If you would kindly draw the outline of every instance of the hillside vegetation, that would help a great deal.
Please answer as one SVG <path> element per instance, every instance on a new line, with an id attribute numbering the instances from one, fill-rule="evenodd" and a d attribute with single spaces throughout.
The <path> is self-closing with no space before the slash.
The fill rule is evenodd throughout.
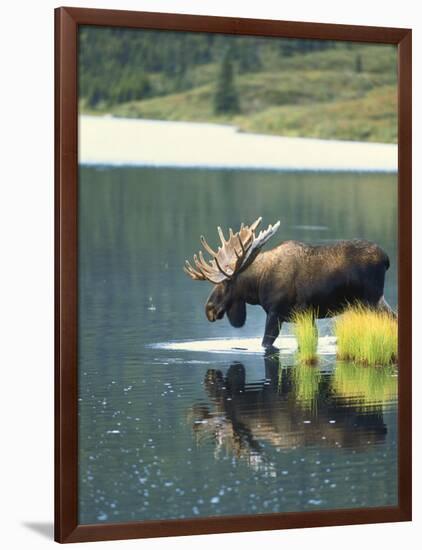
<path id="1" fill-rule="evenodd" d="M 215 35 L 82 27 L 80 34 L 79 92 L 81 113 L 109 113 L 119 116 L 166 120 L 199 121 L 235 124 L 242 131 L 280 135 L 383 142 L 397 142 L 396 48 L 386 45 L 372 45 L 318 41 L 223 36 Z"/>

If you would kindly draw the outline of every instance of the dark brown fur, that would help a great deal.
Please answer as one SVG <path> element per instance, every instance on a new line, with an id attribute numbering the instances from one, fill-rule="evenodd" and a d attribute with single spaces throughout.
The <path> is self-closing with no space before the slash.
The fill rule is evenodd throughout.
<path id="1" fill-rule="evenodd" d="M 252 264 L 234 278 L 215 285 L 205 306 L 206 314 L 210 321 L 221 319 L 226 313 L 231 324 L 236 327 L 242 327 L 246 320 L 246 304 L 261 305 L 267 314 L 265 333 L 262 343 L 265 348 L 272 347 L 280 331 L 281 324 L 289 320 L 294 311 L 312 309 L 319 319 L 339 313 L 349 304 L 360 302 L 371 307 L 388 307 L 383 299 L 385 273 L 389 266 L 388 255 L 376 244 L 364 240 L 340 241 L 333 245 L 313 246 L 294 241 L 287 241 L 268 251 L 259 254 Z"/>

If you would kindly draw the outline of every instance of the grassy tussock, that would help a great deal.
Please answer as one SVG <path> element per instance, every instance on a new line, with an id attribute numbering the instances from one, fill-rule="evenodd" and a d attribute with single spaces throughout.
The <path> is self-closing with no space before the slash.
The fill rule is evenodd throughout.
<path id="1" fill-rule="evenodd" d="M 359 305 L 350 308 L 336 320 L 334 327 L 335 334 L 337 338 L 337 357 L 342 360 L 354 361 L 369 365 L 386 365 L 397 362 L 398 340 L 397 320 L 387 313 L 378 311 L 374 311 Z"/>
<path id="2" fill-rule="evenodd" d="M 379 367 L 372 367 L 368 366 L 364 368 L 353 363 L 338 363 L 334 372 L 332 383 L 332 388 L 339 397 L 344 397 L 363 407 L 373 406 L 394 401 L 397 399 L 397 373 L 395 367 L 391 366 Z"/>
<path id="3" fill-rule="evenodd" d="M 298 343 L 297 359 L 300 364 L 315 364 L 317 360 L 318 332 L 314 320 L 314 315 L 312 311 L 306 311 L 304 312 L 297 312 L 292 316 L 291 321 L 294 325 L 293 331 Z"/>

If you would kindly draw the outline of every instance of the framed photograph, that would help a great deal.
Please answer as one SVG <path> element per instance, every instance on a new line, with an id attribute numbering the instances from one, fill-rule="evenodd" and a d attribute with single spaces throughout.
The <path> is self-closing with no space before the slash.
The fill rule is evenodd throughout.
<path id="1" fill-rule="evenodd" d="M 404 29 L 68 8 L 58 8 L 55 14 L 55 145 L 56 285 L 55 420 L 55 537 L 58 543 L 411 520 L 411 30 Z"/>

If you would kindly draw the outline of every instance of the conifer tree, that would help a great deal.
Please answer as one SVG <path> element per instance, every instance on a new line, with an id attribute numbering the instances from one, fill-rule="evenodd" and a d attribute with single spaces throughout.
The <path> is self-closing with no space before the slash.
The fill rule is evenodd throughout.
<path id="1" fill-rule="evenodd" d="M 235 86 L 234 79 L 233 65 L 231 61 L 229 52 L 226 52 L 223 58 L 220 69 L 214 101 L 214 110 L 216 114 L 234 114 L 240 111 L 238 94 Z"/>
<path id="2" fill-rule="evenodd" d="M 363 71 L 363 67 L 362 58 L 360 54 L 359 53 L 356 57 L 355 62 L 355 70 L 357 73 L 361 73 Z"/>

